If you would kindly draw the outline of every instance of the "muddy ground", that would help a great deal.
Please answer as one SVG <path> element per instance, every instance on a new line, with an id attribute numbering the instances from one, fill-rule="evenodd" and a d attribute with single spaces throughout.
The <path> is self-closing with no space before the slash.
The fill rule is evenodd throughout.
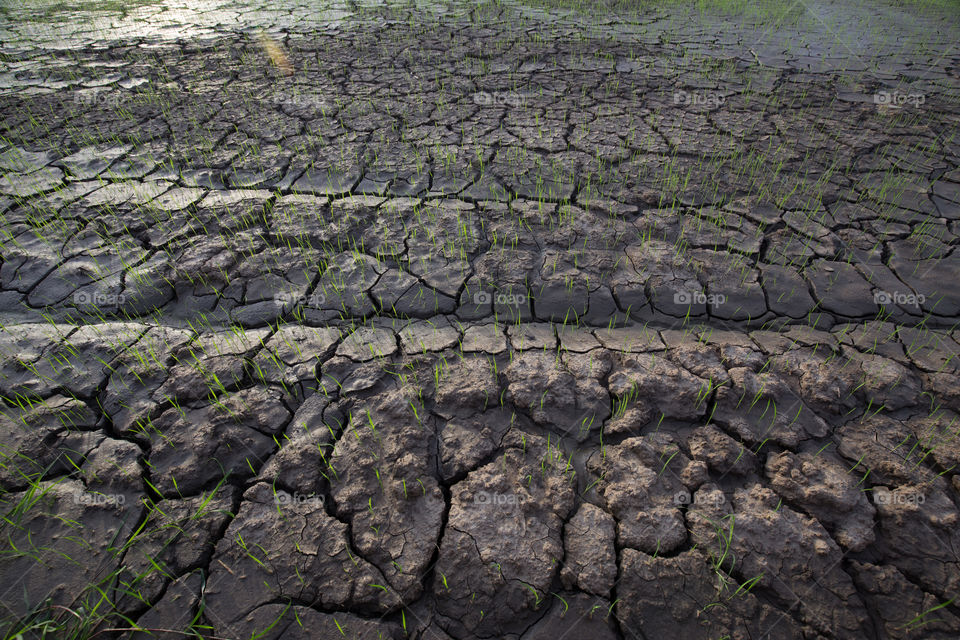
<path id="1" fill-rule="evenodd" d="M 927 8 L 816 2 L 750 16 L 612 2 L 565 10 L 540 3 L 309 4 L 170 1 L 0 9 L 0 512 L 0 629 L 6 637 L 550 639 L 960 638 L 960 324 L 960 50 L 960 23 Z"/>

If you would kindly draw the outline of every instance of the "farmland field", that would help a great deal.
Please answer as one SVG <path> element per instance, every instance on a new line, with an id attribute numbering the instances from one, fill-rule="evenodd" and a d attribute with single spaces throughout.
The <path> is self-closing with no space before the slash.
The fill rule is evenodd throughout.
<path id="1" fill-rule="evenodd" d="M 5 640 L 117 638 L 512 640 L 956 640 L 960 630 L 960 5 L 950 0 L 708 0 L 254 1 L 212 0 L 26 0 L 0 5 L 0 633 Z"/>

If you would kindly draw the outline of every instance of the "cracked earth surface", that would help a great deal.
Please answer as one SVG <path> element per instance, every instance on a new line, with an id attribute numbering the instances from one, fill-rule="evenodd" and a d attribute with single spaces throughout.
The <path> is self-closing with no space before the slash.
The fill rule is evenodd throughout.
<path id="1" fill-rule="evenodd" d="M 0 630 L 9 635 L 40 606 L 109 609 L 102 622 L 107 637 L 523 639 L 957 638 L 960 633 L 960 446 L 960 285 L 960 106 L 960 28 L 882 5 L 858 17 L 889 30 L 884 39 L 849 38 L 845 3 L 811 3 L 812 23 L 769 29 L 716 15 L 709 24 L 673 9 L 627 21 L 511 4 L 325 5 L 166 2 L 113 11 L 85 6 L 53 15 L 36 6 L 0 22 L 0 217 L 0 501 L 4 512 Z"/>

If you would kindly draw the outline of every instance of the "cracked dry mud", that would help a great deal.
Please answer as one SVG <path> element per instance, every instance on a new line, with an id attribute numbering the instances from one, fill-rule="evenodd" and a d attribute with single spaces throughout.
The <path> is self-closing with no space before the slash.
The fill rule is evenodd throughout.
<path id="1" fill-rule="evenodd" d="M 891 7 L 812 2 L 797 24 L 771 25 L 673 7 L 617 16 L 550 9 L 547 3 L 380 5 L 170 1 L 47 11 L 40 5 L 0 13 L 0 217 L 0 510 L 0 630 L 8 637 L 61 637 L 80 618 L 100 637 L 530 639 L 946 639 L 960 637 L 960 383 L 960 140 L 958 24 Z"/>

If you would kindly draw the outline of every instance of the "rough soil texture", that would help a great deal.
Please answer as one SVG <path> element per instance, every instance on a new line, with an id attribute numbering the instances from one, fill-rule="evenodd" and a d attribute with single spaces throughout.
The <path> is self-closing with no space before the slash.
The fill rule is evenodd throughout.
<path id="1" fill-rule="evenodd" d="M 154 632 L 104 631 L 98 637 L 322 638 L 509 639 L 941 639 L 960 638 L 960 285 L 960 53 L 941 51 L 960 37 L 955 26 L 877 10 L 864 16 L 895 30 L 882 46 L 851 49 L 817 26 L 797 27 L 805 45 L 786 48 L 791 26 L 765 32 L 719 16 L 707 26 L 680 11 L 629 23 L 513 5 L 440 4 L 411 9 L 330 3 L 323 11 L 283 1 L 268 9 L 234 3 L 166 2 L 118 13 L 90 8 L 0 14 L 0 396 L 0 633 L 46 606 L 116 611 L 100 628 L 143 627 Z M 813 13 L 841 27 L 854 10 L 843 4 L 811 3 Z M 924 101 L 891 106 L 873 97 L 895 89 Z M 906 43 L 920 32 L 941 49 L 908 55 Z"/>

